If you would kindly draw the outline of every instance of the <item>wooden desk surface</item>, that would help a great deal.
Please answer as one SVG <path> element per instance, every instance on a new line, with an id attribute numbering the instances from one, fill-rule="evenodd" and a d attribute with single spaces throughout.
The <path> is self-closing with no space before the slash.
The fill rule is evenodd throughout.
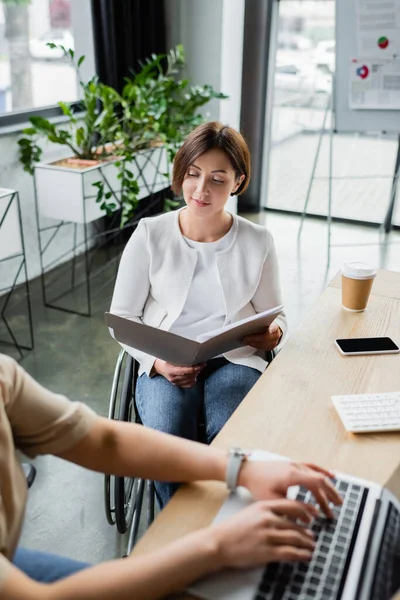
<path id="1" fill-rule="evenodd" d="M 362 313 L 350 313 L 341 308 L 340 276 L 335 277 L 303 321 L 227 423 L 213 443 L 223 449 L 237 444 L 248 449 L 265 449 L 300 461 L 312 461 L 329 468 L 369 479 L 387 487 L 400 497 L 400 433 L 388 433 L 355 435 L 345 431 L 330 399 L 332 394 L 343 394 L 394 391 L 400 390 L 400 354 L 350 357 L 342 357 L 334 346 L 334 340 L 340 337 L 389 336 L 398 340 L 400 329 L 400 273 L 380 271 L 375 281 L 367 310 Z M 224 483 L 205 482 L 191 485 L 184 485 L 158 517 L 134 549 L 133 555 L 145 554 L 211 522 L 227 495 Z"/>

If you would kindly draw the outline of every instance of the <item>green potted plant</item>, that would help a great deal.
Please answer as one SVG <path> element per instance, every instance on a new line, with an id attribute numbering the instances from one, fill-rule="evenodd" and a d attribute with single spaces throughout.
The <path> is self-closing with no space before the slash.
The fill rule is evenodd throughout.
<path id="1" fill-rule="evenodd" d="M 44 216 L 81 223 L 89 222 L 121 208 L 121 227 L 134 216 L 139 200 L 167 187 L 171 162 L 177 149 L 189 131 L 202 120 L 197 110 L 212 99 L 227 97 L 208 86 L 189 86 L 189 80 L 179 78 L 179 72 L 185 64 L 183 47 L 179 45 L 166 55 L 153 55 L 141 64 L 141 70 L 127 78 L 121 94 L 95 77 L 86 83 L 82 80 L 80 70 L 84 57 L 76 59 L 73 51 L 59 46 L 76 68 L 82 93 L 81 114 L 75 114 L 70 104 L 59 102 L 67 124 L 57 125 L 41 117 L 30 117 L 30 126 L 23 131 L 23 137 L 19 140 L 20 160 L 25 170 L 34 175 L 39 209 Z M 41 163 L 42 145 L 45 140 L 65 147 L 70 155 L 60 161 Z"/>

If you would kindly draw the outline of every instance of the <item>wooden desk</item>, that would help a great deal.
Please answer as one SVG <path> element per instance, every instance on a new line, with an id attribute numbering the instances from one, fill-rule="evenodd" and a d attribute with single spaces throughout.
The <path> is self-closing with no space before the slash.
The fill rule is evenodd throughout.
<path id="1" fill-rule="evenodd" d="M 400 434 L 394 433 L 353 435 L 345 431 L 331 402 L 330 395 L 343 394 L 394 391 L 400 389 L 400 355 L 386 355 L 343 357 L 336 349 L 333 342 L 338 337 L 391 336 L 398 340 L 400 329 L 400 273 L 380 271 L 374 284 L 367 310 L 362 313 L 350 313 L 341 308 L 340 276 L 336 276 L 310 311 L 304 320 L 222 430 L 213 443 L 224 449 L 236 444 L 248 449 L 257 448 L 268 450 L 297 460 L 318 462 L 322 466 L 369 479 L 387 487 L 400 497 Z M 145 554 L 211 522 L 227 495 L 224 483 L 206 482 L 183 486 L 135 547 L 133 555 Z"/>

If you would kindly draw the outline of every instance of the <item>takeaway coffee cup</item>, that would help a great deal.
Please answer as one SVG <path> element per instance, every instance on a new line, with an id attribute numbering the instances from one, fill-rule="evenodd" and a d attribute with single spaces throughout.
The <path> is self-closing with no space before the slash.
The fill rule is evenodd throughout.
<path id="1" fill-rule="evenodd" d="M 346 310 L 354 312 L 361 312 L 366 308 L 376 273 L 376 269 L 362 262 L 350 262 L 344 264 L 342 268 L 342 305 Z"/>

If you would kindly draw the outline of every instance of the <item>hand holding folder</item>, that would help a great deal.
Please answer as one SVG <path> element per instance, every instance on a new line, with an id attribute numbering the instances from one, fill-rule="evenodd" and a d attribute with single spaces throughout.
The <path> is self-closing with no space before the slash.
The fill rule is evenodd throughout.
<path id="1" fill-rule="evenodd" d="M 197 340 L 191 340 L 182 336 L 135 321 L 109 313 L 105 313 L 105 319 L 111 335 L 119 342 L 166 361 L 172 364 L 184 366 L 192 366 L 206 361 L 217 356 L 246 345 L 243 341 L 243 337 L 265 330 L 283 310 L 283 306 L 281 305 L 212 331 L 198 336 Z"/>

